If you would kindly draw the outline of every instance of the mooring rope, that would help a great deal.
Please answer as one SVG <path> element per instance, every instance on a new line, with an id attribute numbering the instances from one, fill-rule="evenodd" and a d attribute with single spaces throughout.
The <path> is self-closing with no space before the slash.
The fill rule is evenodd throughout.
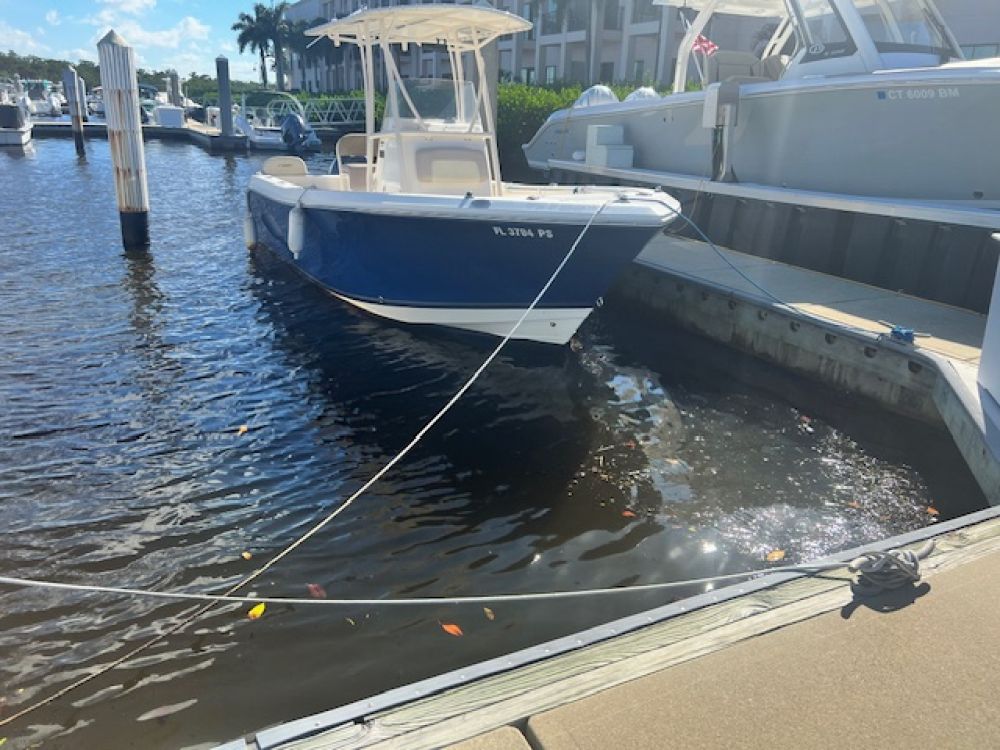
<path id="1" fill-rule="evenodd" d="M 427 422 L 404 447 L 355 492 L 330 513 L 260 567 L 226 590 L 221 597 L 229 597 L 258 578 L 324 528 L 349 507 L 404 458 L 451 409 L 470 388 L 501 352 L 544 296 L 576 251 L 579 244 L 599 215 L 609 203 L 620 198 L 616 196 L 603 201 L 593 212 L 569 249 L 541 289 L 508 332 L 474 372 L 447 402 Z M 212 599 L 161 633 L 94 672 L 80 678 L 42 699 L 0 720 L 0 726 L 4 726 L 58 699 L 109 672 L 182 629 L 216 606 L 222 600 Z M 657 201 L 663 205 L 668 205 L 663 201 Z"/>
<path id="2" fill-rule="evenodd" d="M 419 606 L 472 604 L 570 599 L 688 587 L 782 573 L 812 574 L 825 571 L 844 569 L 857 576 L 853 583 L 858 593 L 876 593 L 920 580 L 919 561 L 929 555 L 935 546 L 931 539 L 917 550 L 897 549 L 885 551 L 870 551 L 850 561 L 815 562 L 771 567 L 690 579 L 613 587 L 555 591 L 439 597 L 363 598 L 315 598 L 242 596 L 159 591 L 143 589 L 70 583 L 0 576 L 0 583 L 21 587 L 119 595 L 185 601 L 199 601 L 216 603 L 308 605 L 319 606 Z"/>

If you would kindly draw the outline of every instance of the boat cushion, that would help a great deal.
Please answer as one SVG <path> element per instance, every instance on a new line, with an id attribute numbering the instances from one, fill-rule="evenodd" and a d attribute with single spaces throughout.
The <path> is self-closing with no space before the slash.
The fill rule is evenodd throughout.
<path id="1" fill-rule="evenodd" d="M 267 159 L 262 166 L 261 171 L 265 174 L 278 177 L 287 176 L 300 176 L 309 174 L 305 163 L 301 158 L 294 156 L 276 156 Z"/>
<path id="2" fill-rule="evenodd" d="M 742 78 L 753 78 L 759 75 L 758 68 L 760 61 L 756 56 L 750 53 L 736 51 L 720 50 L 707 58 L 706 71 L 706 84 L 714 83 L 728 80 L 735 77 Z"/>

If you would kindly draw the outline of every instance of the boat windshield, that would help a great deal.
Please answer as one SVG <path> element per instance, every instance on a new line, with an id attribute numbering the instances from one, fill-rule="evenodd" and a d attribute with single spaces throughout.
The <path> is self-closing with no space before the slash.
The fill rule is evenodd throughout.
<path id="1" fill-rule="evenodd" d="M 397 97 L 400 125 L 401 129 L 419 128 L 422 121 L 425 130 L 429 121 L 437 125 L 458 125 L 464 129 L 481 130 L 481 126 L 474 87 L 472 81 L 456 81 L 449 79 L 416 78 L 418 79 L 397 79 L 398 93 Z M 392 119 L 390 114 L 387 119 Z"/>
<path id="2" fill-rule="evenodd" d="M 924 0 L 853 0 L 879 52 L 911 52 L 939 54 L 948 57 L 952 56 L 952 51 L 938 20 L 928 8 Z"/>
<path id="3" fill-rule="evenodd" d="M 799 4 L 799 29 L 804 39 L 807 50 L 803 62 L 807 62 L 834 57 L 847 56 L 856 53 L 856 48 L 839 14 L 828 0 L 802 0 Z"/>

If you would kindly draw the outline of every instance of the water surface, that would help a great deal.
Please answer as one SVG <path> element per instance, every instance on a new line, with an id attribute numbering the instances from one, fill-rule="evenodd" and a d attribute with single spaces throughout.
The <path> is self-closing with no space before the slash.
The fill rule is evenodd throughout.
<path id="1" fill-rule="evenodd" d="M 260 158 L 211 156 L 189 144 L 147 143 L 153 243 L 148 255 L 123 255 L 106 142 L 89 142 L 86 160 L 76 160 L 71 141 L 39 140 L 25 156 L 0 151 L 0 407 L 0 571 L 7 575 L 169 590 L 217 591 L 233 583 L 321 519 L 399 450 L 483 360 L 493 341 L 393 325 L 356 313 L 263 254 L 248 254 L 241 237 L 245 187 Z M 301 597 L 313 583 L 335 597 L 382 597 L 541 591 L 681 579 L 761 567 L 768 552 L 784 549 L 787 561 L 804 560 L 921 526 L 979 501 L 947 445 L 934 462 L 853 417 L 780 399 L 740 384 L 721 370 L 686 364 L 676 342 L 655 327 L 646 336 L 608 310 L 587 325 L 582 351 L 513 345 L 417 450 L 336 522 L 258 582 L 257 593 Z M 262 620 L 249 622 L 242 607 L 220 609 L 138 658 L 3 731 L 13 747 L 202 747 L 665 602 L 689 590 L 587 602 L 492 605 L 493 620 L 478 605 L 416 609 L 269 607 Z M 128 598 L 7 589 L 0 593 L 0 702 L 8 713 L 100 667 L 166 628 L 188 606 Z M 466 635 L 448 636 L 439 623 L 458 623 Z"/>

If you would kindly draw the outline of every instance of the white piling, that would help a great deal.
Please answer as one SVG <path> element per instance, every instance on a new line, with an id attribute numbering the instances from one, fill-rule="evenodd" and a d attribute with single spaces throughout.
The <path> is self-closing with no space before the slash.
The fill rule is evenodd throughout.
<path id="1" fill-rule="evenodd" d="M 71 118 L 73 135 L 77 154 L 82 157 L 85 153 L 83 122 L 83 109 L 85 105 L 80 95 L 79 77 L 74 67 L 68 66 L 62 76 L 63 88 L 67 101 Z"/>
<path id="2" fill-rule="evenodd" d="M 1000 405 L 1000 265 L 998 267 L 993 290 L 991 304 L 987 316 L 986 327 L 981 354 L 978 379 L 980 386 L 988 392 L 996 402 Z M 1000 243 L 1000 232 L 993 235 L 994 240 Z"/>
<path id="3" fill-rule="evenodd" d="M 78 83 L 78 97 L 81 104 L 83 118 L 83 122 L 89 121 L 89 113 L 87 103 L 87 98 L 86 81 L 81 77 L 79 75 L 77 79 Z"/>
<path id="4" fill-rule="evenodd" d="M 99 61 L 108 137 L 115 173 L 115 180 L 123 243 L 126 251 L 149 248 L 148 216 L 149 204 L 135 57 L 134 50 L 112 29 L 98 44 Z"/>
<path id="5" fill-rule="evenodd" d="M 182 106 L 182 100 L 180 90 L 179 76 L 176 70 L 171 70 L 169 74 L 170 85 L 170 89 L 168 93 L 170 104 L 174 106 Z"/>
<path id="6" fill-rule="evenodd" d="M 232 103 L 228 59 L 221 55 L 216 58 L 217 78 L 219 89 L 220 127 L 221 135 L 225 137 L 231 137 L 233 133 Z"/>

